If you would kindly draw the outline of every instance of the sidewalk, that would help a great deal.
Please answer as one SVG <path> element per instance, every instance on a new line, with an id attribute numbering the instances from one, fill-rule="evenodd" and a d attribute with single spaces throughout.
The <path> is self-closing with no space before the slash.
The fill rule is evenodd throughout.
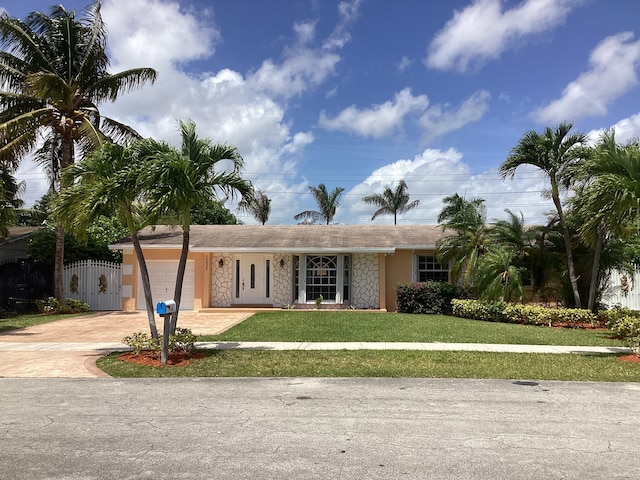
<path id="1" fill-rule="evenodd" d="M 0 334 L 0 377 L 109 377 L 95 366 L 96 359 L 111 352 L 129 350 L 121 341 L 123 337 L 139 331 L 148 332 L 148 323 L 145 313 L 110 312 L 63 320 Z M 630 353 L 631 349 L 620 347 L 525 345 L 501 344 L 373 342 L 197 342 L 197 348 L 228 350 L 233 349 L 268 350 L 356 350 L 360 349 L 383 350 L 470 351 L 522 353 L 589 354 L 607 354 Z M 183 312 L 180 316 L 180 327 L 191 329 L 195 335 L 218 334 L 249 317 L 251 312 L 219 312 L 211 313 Z M 162 327 L 159 321 L 158 328 Z"/>

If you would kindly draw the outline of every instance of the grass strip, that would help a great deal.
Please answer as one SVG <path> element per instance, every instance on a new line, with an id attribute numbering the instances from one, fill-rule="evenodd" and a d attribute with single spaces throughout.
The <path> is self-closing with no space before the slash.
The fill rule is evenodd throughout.
<path id="1" fill-rule="evenodd" d="M 4 318 L 5 319 L 0 318 L 0 333 L 15 330 L 32 326 L 80 316 L 85 316 L 91 313 L 89 312 L 82 312 L 84 313 L 68 314 L 42 314 L 22 315 L 14 317 Z"/>
<path id="2" fill-rule="evenodd" d="M 128 378 L 147 377 L 381 377 L 404 378 L 472 378 L 550 380 L 580 381 L 640 382 L 640 364 L 621 361 L 617 356 L 612 354 L 592 355 L 430 351 L 373 351 L 369 350 L 347 351 L 219 351 L 209 350 L 206 357 L 183 367 L 168 366 L 160 367 L 148 367 L 125 362 L 119 359 L 117 353 L 99 359 L 98 366 L 111 376 Z"/>
<path id="3" fill-rule="evenodd" d="M 611 332 L 604 330 L 587 330 L 533 326 L 479 321 L 441 315 L 422 315 L 372 312 L 289 311 L 285 310 L 276 312 L 260 312 L 220 335 L 199 336 L 199 341 L 272 341 L 305 342 L 442 342 L 505 344 L 611 346 L 621 346 L 620 340 L 610 338 Z"/>

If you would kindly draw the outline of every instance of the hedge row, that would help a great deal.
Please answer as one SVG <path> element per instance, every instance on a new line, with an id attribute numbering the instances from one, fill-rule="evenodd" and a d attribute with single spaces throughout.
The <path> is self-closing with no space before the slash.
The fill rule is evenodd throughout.
<path id="1" fill-rule="evenodd" d="M 595 325 L 597 321 L 597 316 L 588 310 L 580 309 L 559 309 L 528 305 L 516 304 L 511 304 L 504 302 L 487 302 L 483 301 L 454 299 L 452 303 L 452 312 L 454 316 L 471 319 L 496 322 L 514 323 L 531 325 L 564 326 L 577 326 L 585 324 Z"/>

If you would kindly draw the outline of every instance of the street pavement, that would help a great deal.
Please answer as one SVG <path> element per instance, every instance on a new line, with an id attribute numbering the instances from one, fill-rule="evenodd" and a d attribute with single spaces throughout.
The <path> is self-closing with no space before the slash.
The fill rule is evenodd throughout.
<path id="1" fill-rule="evenodd" d="M 105 479 L 426 479 L 440 480 L 479 479 L 640 479 L 638 432 L 640 428 L 640 384 L 618 383 L 444 379 L 325 379 L 321 378 L 235 379 L 22 379 L 0 378 L 0 479 L 100 480 Z"/>

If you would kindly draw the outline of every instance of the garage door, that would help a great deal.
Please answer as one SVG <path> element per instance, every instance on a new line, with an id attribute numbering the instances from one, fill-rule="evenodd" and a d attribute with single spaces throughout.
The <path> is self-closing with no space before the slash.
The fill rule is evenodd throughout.
<path id="1" fill-rule="evenodd" d="M 169 300 L 173 299 L 174 290 L 178 267 L 178 261 L 154 261 L 152 260 L 147 262 L 153 300 L 155 310 L 155 305 L 158 301 Z M 181 298 L 181 310 L 193 310 L 194 306 L 194 260 L 187 261 Z M 138 290 L 137 309 L 142 311 L 146 309 L 142 283 L 139 277 L 138 282 Z"/>

